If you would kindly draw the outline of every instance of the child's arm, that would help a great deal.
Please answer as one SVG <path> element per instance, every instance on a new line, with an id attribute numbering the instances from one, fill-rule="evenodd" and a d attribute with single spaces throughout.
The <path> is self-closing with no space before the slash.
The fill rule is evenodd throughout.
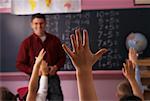
<path id="1" fill-rule="evenodd" d="M 79 29 L 75 31 L 75 35 L 71 35 L 71 41 L 73 49 L 73 51 L 72 51 L 64 44 L 63 43 L 63 48 L 70 58 L 73 64 L 76 69 L 77 82 L 78 86 L 79 100 L 82 101 L 94 101 L 98 100 L 96 93 L 96 92 L 93 81 L 92 71 L 92 67 L 95 62 L 100 59 L 105 52 L 107 52 L 107 49 L 101 49 L 95 54 L 92 53 L 89 46 L 88 33 L 85 29 L 83 32 L 83 43 L 81 36 L 80 31 Z"/>
<path id="2" fill-rule="evenodd" d="M 133 48 L 129 48 L 129 54 L 128 52 L 129 59 L 134 65 L 133 69 L 134 67 L 135 69 L 135 78 L 142 92 L 143 94 L 144 92 L 144 91 L 141 80 L 140 72 L 139 67 L 137 63 L 138 57 L 138 55 L 135 49 Z"/>
<path id="3" fill-rule="evenodd" d="M 39 87 L 36 98 L 38 101 L 46 101 L 46 99 L 48 88 L 48 67 L 46 61 L 43 60 L 41 64 L 40 68 L 42 75 L 40 79 Z"/>
<path id="4" fill-rule="evenodd" d="M 28 88 L 28 92 L 26 101 L 35 101 L 37 93 L 35 92 L 37 92 L 38 84 L 39 75 L 37 74 L 39 74 L 39 70 L 41 62 L 46 52 L 45 53 L 44 49 L 42 49 L 39 54 L 37 58 L 36 59 L 35 64 L 34 64 L 32 73 L 29 83 Z"/>
<path id="5" fill-rule="evenodd" d="M 127 78 L 132 88 L 133 92 L 134 95 L 139 97 L 143 100 L 141 101 L 144 101 L 144 98 L 142 92 L 139 87 L 137 81 L 135 79 L 135 72 L 133 66 L 132 68 L 133 65 L 131 61 L 127 60 L 126 63 L 122 64 L 124 65 L 124 68 L 121 70 L 123 71 L 123 75 Z"/>

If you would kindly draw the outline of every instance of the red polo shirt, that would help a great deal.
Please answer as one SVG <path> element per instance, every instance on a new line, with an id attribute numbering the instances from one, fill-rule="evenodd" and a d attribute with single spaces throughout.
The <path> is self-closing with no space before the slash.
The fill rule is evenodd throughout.
<path id="1" fill-rule="evenodd" d="M 63 67 L 64 64 L 66 59 L 64 49 L 63 51 L 61 43 L 60 41 L 56 36 L 46 33 L 46 38 L 44 42 L 42 42 L 42 41 L 37 35 L 33 33 L 33 34 L 26 38 L 22 43 L 19 50 L 16 62 L 16 66 L 19 70 L 28 74 L 31 74 L 32 73 L 32 69 L 35 61 L 35 57 L 37 57 L 41 49 L 42 49 L 43 47 L 46 52 L 45 57 L 44 55 L 44 60 L 46 60 L 46 62 L 47 62 L 49 66 L 57 65 L 58 68 Z"/>

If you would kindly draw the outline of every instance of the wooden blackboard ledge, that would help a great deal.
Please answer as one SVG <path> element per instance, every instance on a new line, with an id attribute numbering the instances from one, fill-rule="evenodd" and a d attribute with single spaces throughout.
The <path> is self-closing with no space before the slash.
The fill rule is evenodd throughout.
<path id="1" fill-rule="evenodd" d="M 99 71 L 95 71 L 91 72 L 93 73 L 94 80 L 103 79 L 121 79 L 123 78 L 122 71 L 118 70 L 106 70 L 108 71 L 104 70 L 97 70 Z M 24 73 L 20 72 L 0 72 L 0 81 L 27 81 L 29 80 L 29 76 Z M 76 71 L 59 71 L 58 74 L 61 80 L 74 80 L 76 79 L 75 72 Z"/>

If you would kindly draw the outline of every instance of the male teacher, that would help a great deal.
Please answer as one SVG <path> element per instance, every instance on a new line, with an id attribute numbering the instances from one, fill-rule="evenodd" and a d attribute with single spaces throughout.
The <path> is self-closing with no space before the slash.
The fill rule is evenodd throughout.
<path id="1" fill-rule="evenodd" d="M 55 36 L 46 32 L 45 30 L 46 24 L 46 19 L 44 15 L 39 13 L 37 14 L 32 15 L 31 22 L 31 27 L 33 31 L 31 35 L 26 38 L 22 43 L 19 50 L 16 63 L 16 67 L 21 71 L 27 73 L 25 74 L 31 75 L 33 66 L 35 61 L 35 56 L 36 58 L 43 47 L 46 52 L 44 59 L 48 64 L 49 71 L 48 82 L 48 94 L 47 99 L 50 101 L 63 101 L 63 96 L 60 84 L 60 80 L 57 74 L 57 72 L 64 64 L 66 59 L 64 51 L 63 51 L 61 43 L 59 39 Z"/>

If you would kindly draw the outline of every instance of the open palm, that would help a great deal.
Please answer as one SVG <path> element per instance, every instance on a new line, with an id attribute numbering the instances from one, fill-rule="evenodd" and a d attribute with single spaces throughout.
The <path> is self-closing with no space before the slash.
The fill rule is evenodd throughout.
<path id="1" fill-rule="evenodd" d="M 104 53 L 107 52 L 107 49 L 104 48 L 99 50 L 99 51 L 94 54 L 91 51 L 89 47 L 89 45 L 88 32 L 85 30 L 83 30 L 83 41 L 82 43 L 81 33 L 80 35 L 80 31 L 79 29 L 75 31 L 75 35 L 71 35 L 71 41 L 73 49 L 73 51 L 72 51 L 64 44 L 63 43 L 63 48 L 68 55 L 70 57 L 73 64 L 77 70 L 81 69 L 83 70 L 87 70 L 87 66 L 88 67 L 92 67 L 93 63 L 94 65 L 96 61 L 101 58 Z M 91 69 L 93 68 L 89 68 Z"/>

